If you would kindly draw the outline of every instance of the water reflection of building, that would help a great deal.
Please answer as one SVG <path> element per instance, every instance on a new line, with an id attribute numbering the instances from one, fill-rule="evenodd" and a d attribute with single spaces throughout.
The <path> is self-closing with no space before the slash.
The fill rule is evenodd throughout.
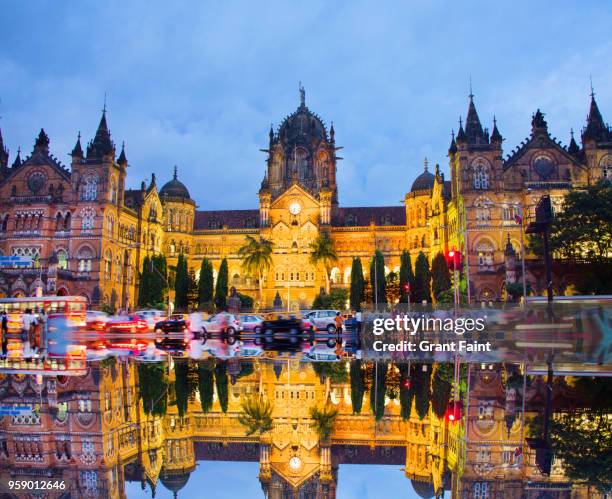
<path id="1" fill-rule="evenodd" d="M 0 485 L 5 488 L 9 479 L 65 480 L 67 491 L 54 493 L 49 497 L 95 497 L 125 497 L 125 482 L 136 481 L 153 495 L 162 486 L 178 496 L 188 482 L 198 460 L 259 461 L 259 480 L 267 498 L 335 498 L 340 464 L 392 464 L 405 469 L 407 491 L 411 486 L 422 497 L 432 497 L 451 487 L 453 497 L 561 497 L 586 497 L 563 477 L 558 466 L 550 478 L 540 475 L 529 452 L 518 462 L 514 452 L 524 442 L 519 402 L 502 369 L 472 369 L 468 427 L 438 418 L 431 410 L 420 420 L 413 402 L 410 419 L 403 421 L 399 399 L 385 397 L 385 412 L 377 422 L 371 412 L 368 389 L 364 395 L 361 413 L 354 414 L 350 383 L 324 380 L 309 364 L 290 359 L 234 369 L 233 379 L 223 370 L 228 390 L 226 402 L 216 385 L 210 410 L 203 413 L 199 393 L 191 397 L 183 417 L 179 415 L 178 389 L 170 388 L 166 414 L 162 416 L 146 416 L 139 393 L 138 370 L 130 363 L 107 361 L 92 367 L 85 377 L 46 378 L 39 384 L 33 376 L 6 376 L 0 380 L 1 404 L 39 404 L 39 414 L 22 418 L 3 417 L 0 424 Z M 272 431 L 248 436 L 238 420 L 243 397 L 261 392 L 274 403 Z M 339 411 L 330 440 L 324 444 L 311 424 L 309 408 L 328 398 Z M 538 385 L 534 384 L 530 397 L 539 397 Z"/>

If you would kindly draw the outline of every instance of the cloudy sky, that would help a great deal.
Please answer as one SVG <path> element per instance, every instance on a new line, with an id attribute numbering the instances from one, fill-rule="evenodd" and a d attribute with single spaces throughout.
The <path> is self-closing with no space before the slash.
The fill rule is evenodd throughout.
<path id="1" fill-rule="evenodd" d="M 254 2 L 248 1 L 183 2 L 121 1 L 87 2 L 3 1 L 0 22 L 0 127 L 13 159 L 18 146 L 29 153 L 38 130 L 43 126 L 50 136 L 52 153 L 67 162 L 79 130 L 87 141 L 93 137 L 107 92 L 109 127 L 118 147 L 124 140 L 130 165 L 128 184 L 134 188 L 155 171 L 160 183 L 170 178 L 174 164 L 201 209 L 256 208 L 258 187 L 263 175 L 268 128 L 298 107 L 298 83 L 305 85 L 307 105 L 328 123 L 334 121 L 337 143 L 344 147 L 338 169 L 340 202 L 344 206 L 397 204 L 422 169 L 424 156 L 447 172 L 447 155 L 450 133 L 466 110 L 470 74 L 480 119 L 489 127 L 495 114 L 508 152 L 528 134 L 531 115 L 539 106 L 546 114 L 552 134 L 567 142 L 570 128 L 581 129 L 588 109 L 591 74 L 603 118 L 612 121 L 612 36 L 612 10 L 606 2 L 519 1 L 500 3 L 423 1 Z"/>

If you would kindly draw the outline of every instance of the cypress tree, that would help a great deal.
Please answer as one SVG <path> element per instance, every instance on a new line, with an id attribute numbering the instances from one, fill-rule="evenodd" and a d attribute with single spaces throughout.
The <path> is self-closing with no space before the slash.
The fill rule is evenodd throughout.
<path id="1" fill-rule="evenodd" d="M 436 365 L 436 367 L 432 381 L 431 395 L 432 411 L 440 418 L 442 418 L 446 412 L 451 395 L 452 390 L 453 370 L 453 364 L 449 363 L 441 363 Z"/>
<path id="2" fill-rule="evenodd" d="M 167 405 L 168 380 L 165 371 L 165 366 L 161 363 L 138 363 L 138 380 L 139 394 L 142 401 L 144 410 L 146 415 L 162 416 L 166 415 Z"/>
<path id="3" fill-rule="evenodd" d="M 384 264 L 384 256 L 380 250 L 376 250 L 375 254 L 370 266 L 370 281 L 372 284 L 373 303 L 386 304 L 386 282 Z"/>
<path id="4" fill-rule="evenodd" d="M 352 259 L 350 292 L 350 305 L 353 310 L 360 310 L 364 295 L 364 289 L 365 285 L 364 281 L 363 270 L 360 257 L 357 257 Z"/>
<path id="5" fill-rule="evenodd" d="M 188 305 L 189 309 L 197 308 L 198 302 L 198 284 L 196 278 L 195 272 L 193 268 L 190 268 L 188 274 L 188 282 L 187 291 Z"/>
<path id="6" fill-rule="evenodd" d="M 441 293 L 450 289 L 451 287 L 451 279 L 446 260 L 442 253 L 438 253 L 432 263 L 431 273 L 432 277 L 432 289 L 433 295 L 437 300 Z"/>
<path id="7" fill-rule="evenodd" d="M 149 294 L 148 305 L 156 307 L 163 307 L 166 301 L 167 291 L 168 286 L 167 281 L 167 274 L 166 261 L 163 255 L 159 254 L 150 258 L 148 269 L 150 275 L 149 278 Z"/>
<path id="8" fill-rule="evenodd" d="M 224 258 L 221 263 L 217 279 L 216 287 L 215 292 L 215 303 L 218 309 L 224 310 L 227 306 L 228 286 L 228 267 L 227 260 Z"/>
<path id="9" fill-rule="evenodd" d="M 214 293 L 214 288 L 213 269 L 212 264 L 208 258 L 203 258 L 201 265 L 198 292 L 198 304 L 200 309 L 204 309 L 213 301 Z"/>
<path id="10" fill-rule="evenodd" d="M 398 367 L 400 374 L 400 400 L 401 416 L 403 420 L 407 420 L 410 418 L 412 406 L 412 402 L 414 397 L 414 392 L 411 388 L 410 383 L 410 372 L 408 364 L 399 364 Z"/>
<path id="11" fill-rule="evenodd" d="M 408 303 L 410 296 L 410 294 L 405 291 L 405 286 L 407 283 L 410 287 L 410 292 L 414 291 L 413 290 L 414 284 L 414 274 L 413 272 L 410 254 L 408 251 L 404 250 L 401 255 L 401 259 L 399 275 L 400 297 L 400 303 Z"/>
<path id="12" fill-rule="evenodd" d="M 149 302 L 150 280 L 151 275 L 150 270 L 150 260 L 148 256 L 145 256 L 142 266 L 142 271 L 140 277 L 139 290 L 138 303 L 139 307 L 143 308 L 148 306 Z"/>
<path id="13" fill-rule="evenodd" d="M 188 305 L 188 277 L 186 260 L 183 254 L 179 254 L 177 263 L 175 281 L 175 306 L 177 310 L 186 310 Z"/>
<path id="14" fill-rule="evenodd" d="M 415 303 L 419 303 L 423 301 L 431 302 L 430 279 L 431 279 L 430 274 L 429 264 L 426 257 L 423 252 L 419 252 L 415 265 L 415 278 L 414 293 L 411 293 L 412 299 Z"/>
<path id="15" fill-rule="evenodd" d="M 431 396 L 430 385 L 431 366 L 426 364 L 416 364 L 414 367 L 414 372 L 412 380 L 414 384 L 414 388 L 415 406 L 418 417 L 422 420 L 428 413 Z M 423 371 L 423 366 L 426 366 L 427 371 Z"/>
<path id="16" fill-rule="evenodd" d="M 365 390 L 364 373 L 362 367 L 362 362 L 359 358 L 350 363 L 350 373 L 351 395 L 352 408 L 354 414 L 358 414 L 361 412 Z"/>

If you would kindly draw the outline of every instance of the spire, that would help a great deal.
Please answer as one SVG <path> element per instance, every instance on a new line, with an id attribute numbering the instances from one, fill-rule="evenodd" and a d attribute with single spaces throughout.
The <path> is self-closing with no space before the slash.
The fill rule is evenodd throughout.
<path id="1" fill-rule="evenodd" d="M 87 154 L 88 158 L 90 156 L 100 158 L 103 156 L 110 154 L 114 154 L 115 149 L 111 139 L 110 132 L 108 128 L 106 117 L 106 97 L 105 100 L 104 107 L 102 111 L 102 115 L 94 138 L 88 147 Z"/>
<path id="2" fill-rule="evenodd" d="M 331 122 L 330 133 L 330 142 L 333 143 L 335 142 L 335 131 L 333 123 L 333 121 Z"/>
<path id="3" fill-rule="evenodd" d="M 177 167 L 175 164 L 174 168 L 173 179 L 176 180 L 177 180 Z"/>
<path id="4" fill-rule="evenodd" d="M 271 122 L 270 128 L 269 135 L 269 139 L 270 147 L 273 143 L 274 139 L 274 135 L 273 124 Z"/>
<path id="5" fill-rule="evenodd" d="M 510 239 L 510 235 L 508 232 L 507 237 L 507 243 L 505 249 L 505 253 L 504 251 L 505 256 L 516 256 L 516 253 L 511 243 Z"/>
<path id="6" fill-rule="evenodd" d="M 503 139 L 497 127 L 496 119 L 494 115 L 493 119 L 493 123 L 494 125 L 493 130 L 491 136 L 491 143 L 496 143 L 500 144 L 504 140 Z"/>
<path id="7" fill-rule="evenodd" d="M 126 143 L 122 142 L 122 147 L 121 152 L 118 158 L 117 157 L 117 162 L 119 165 L 126 166 L 128 162 L 125 153 L 125 144 Z"/>
<path id="8" fill-rule="evenodd" d="M 49 153 L 49 138 L 42 127 L 35 142 L 34 149 L 35 152 L 39 151 L 45 153 Z"/>
<path id="9" fill-rule="evenodd" d="M 602 142 L 607 141 L 612 139 L 612 134 L 604 122 L 603 118 L 595 99 L 595 94 L 591 80 L 591 91 L 590 95 L 591 99 L 589 113 L 587 117 L 587 125 L 582 134 L 583 141 L 586 139 L 590 139 Z"/>
<path id="10" fill-rule="evenodd" d="M 465 133 L 470 144 L 480 144 L 487 143 L 481 123 L 477 112 L 475 106 L 471 89 L 471 85 L 470 83 L 469 105 L 466 120 Z"/>
<path id="11" fill-rule="evenodd" d="M 152 173 L 151 177 L 151 181 L 149 189 L 155 186 L 156 186 L 156 177 L 155 173 Z"/>
<path id="12" fill-rule="evenodd" d="M 17 151 L 17 155 L 12 165 L 12 168 L 17 168 L 21 166 L 22 162 L 22 161 L 20 157 L 20 146 Z"/>
<path id="13" fill-rule="evenodd" d="M 570 143 L 568 148 L 568 152 L 571 154 L 576 155 L 580 152 L 580 150 L 574 138 L 574 134 L 573 127 L 570 132 L 571 136 Z"/>
<path id="14" fill-rule="evenodd" d="M 428 160 L 426 156 L 424 159 L 424 172 L 428 172 Z"/>
<path id="15" fill-rule="evenodd" d="M 2 134 L 0 128 L 0 167 L 2 168 L 6 168 L 8 164 L 9 152 L 7 148 L 4 145 Z"/>
<path id="16" fill-rule="evenodd" d="M 454 130 L 452 130 L 451 133 L 451 142 L 449 148 L 449 154 L 453 154 L 457 152 L 457 145 L 455 139 Z"/>
<path id="17" fill-rule="evenodd" d="M 81 135 L 80 130 L 77 137 L 77 141 L 72 151 L 71 156 L 74 158 L 83 158 L 83 152 L 80 141 Z"/>
<path id="18" fill-rule="evenodd" d="M 459 128 L 458 133 L 456 139 L 457 143 L 461 142 L 465 142 L 467 139 L 464 130 L 461 115 L 459 118 Z"/>

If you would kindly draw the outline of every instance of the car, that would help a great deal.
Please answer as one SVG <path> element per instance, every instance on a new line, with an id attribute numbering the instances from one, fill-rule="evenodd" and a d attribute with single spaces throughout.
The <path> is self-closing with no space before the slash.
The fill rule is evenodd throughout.
<path id="1" fill-rule="evenodd" d="M 162 321 L 166 316 L 166 312 L 161 310 L 153 309 L 148 309 L 134 312 L 138 315 L 143 317 L 147 323 L 150 330 L 153 330 L 156 323 Z"/>
<path id="2" fill-rule="evenodd" d="M 154 327 L 154 331 L 157 333 L 176 333 L 189 332 L 191 324 L 189 318 L 188 314 L 174 314 L 164 320 L 157 322 Z"/>
<path id="3" fill-rule="evenodd" d="M 305 317 L 314 327 L 315 330 L 325 330 L 330 333 L 334 333 L 336 329 L 335 324 L 335 318 L 338 311 L 336 310 L 316 310 L 308 313 Z"/>
<path id="4" fill-rule="evenodd" d="M 105 330 L 109 317 L 107 313 L 100 311 L 88 310 L 86 313 L 86 327 L 88 330 L 103 331 Z"/>
<path id="5" fill-rule="evenodd" d="M 226 333 L 231 335 L 241 331 L 242 327 L 239 319 L 236 315 L 222 312 L 211 317 L 207 320 L 202 322 L 202 334 L 215 333 Z"/>
<path id="6" fill-rule="evenodd" d="M 106 325 L 106 332 L 119 332 L 142 333 L 148 332 L 148 326 L 146 320 L 141 316 L 134 314 L 110 317 Z"/>
<path id="7" fill-rule="evenodd" d="M 328 345 L 317 345 L 312 347 L 304 354 L 303 361 L 318 362 L 338 362 L 341 358 L 335 350 Z"/>
<path id="8" fill-rule="evenodd" d="M 311 322 L 303 319 L 299 313 L 271 313 L 266 315 L 261 327 L 264 334 L 267 335 L 277 331 L 284 332 L 291 334 L 298 334 L 304 332 L 310 332 L 312 328 Z"/>
<path id="9" fill-rule="evenodd" d="M 249 332 L 253 332 L 258 334 L 262 331 L 261 326 L 263 322 L 263 317 L 256 315 L 241 315 L 240 320 L 243 331 Z"/>
<path id="10" fill-rule="evenodd" d="M 156 348 L 164 351 L 171 352 L 183 352 L 188 349 L 190 342 L 189 337 L 185 336 L 178 336 L 166 336 L 159 338 L 155 339 Z"/>

